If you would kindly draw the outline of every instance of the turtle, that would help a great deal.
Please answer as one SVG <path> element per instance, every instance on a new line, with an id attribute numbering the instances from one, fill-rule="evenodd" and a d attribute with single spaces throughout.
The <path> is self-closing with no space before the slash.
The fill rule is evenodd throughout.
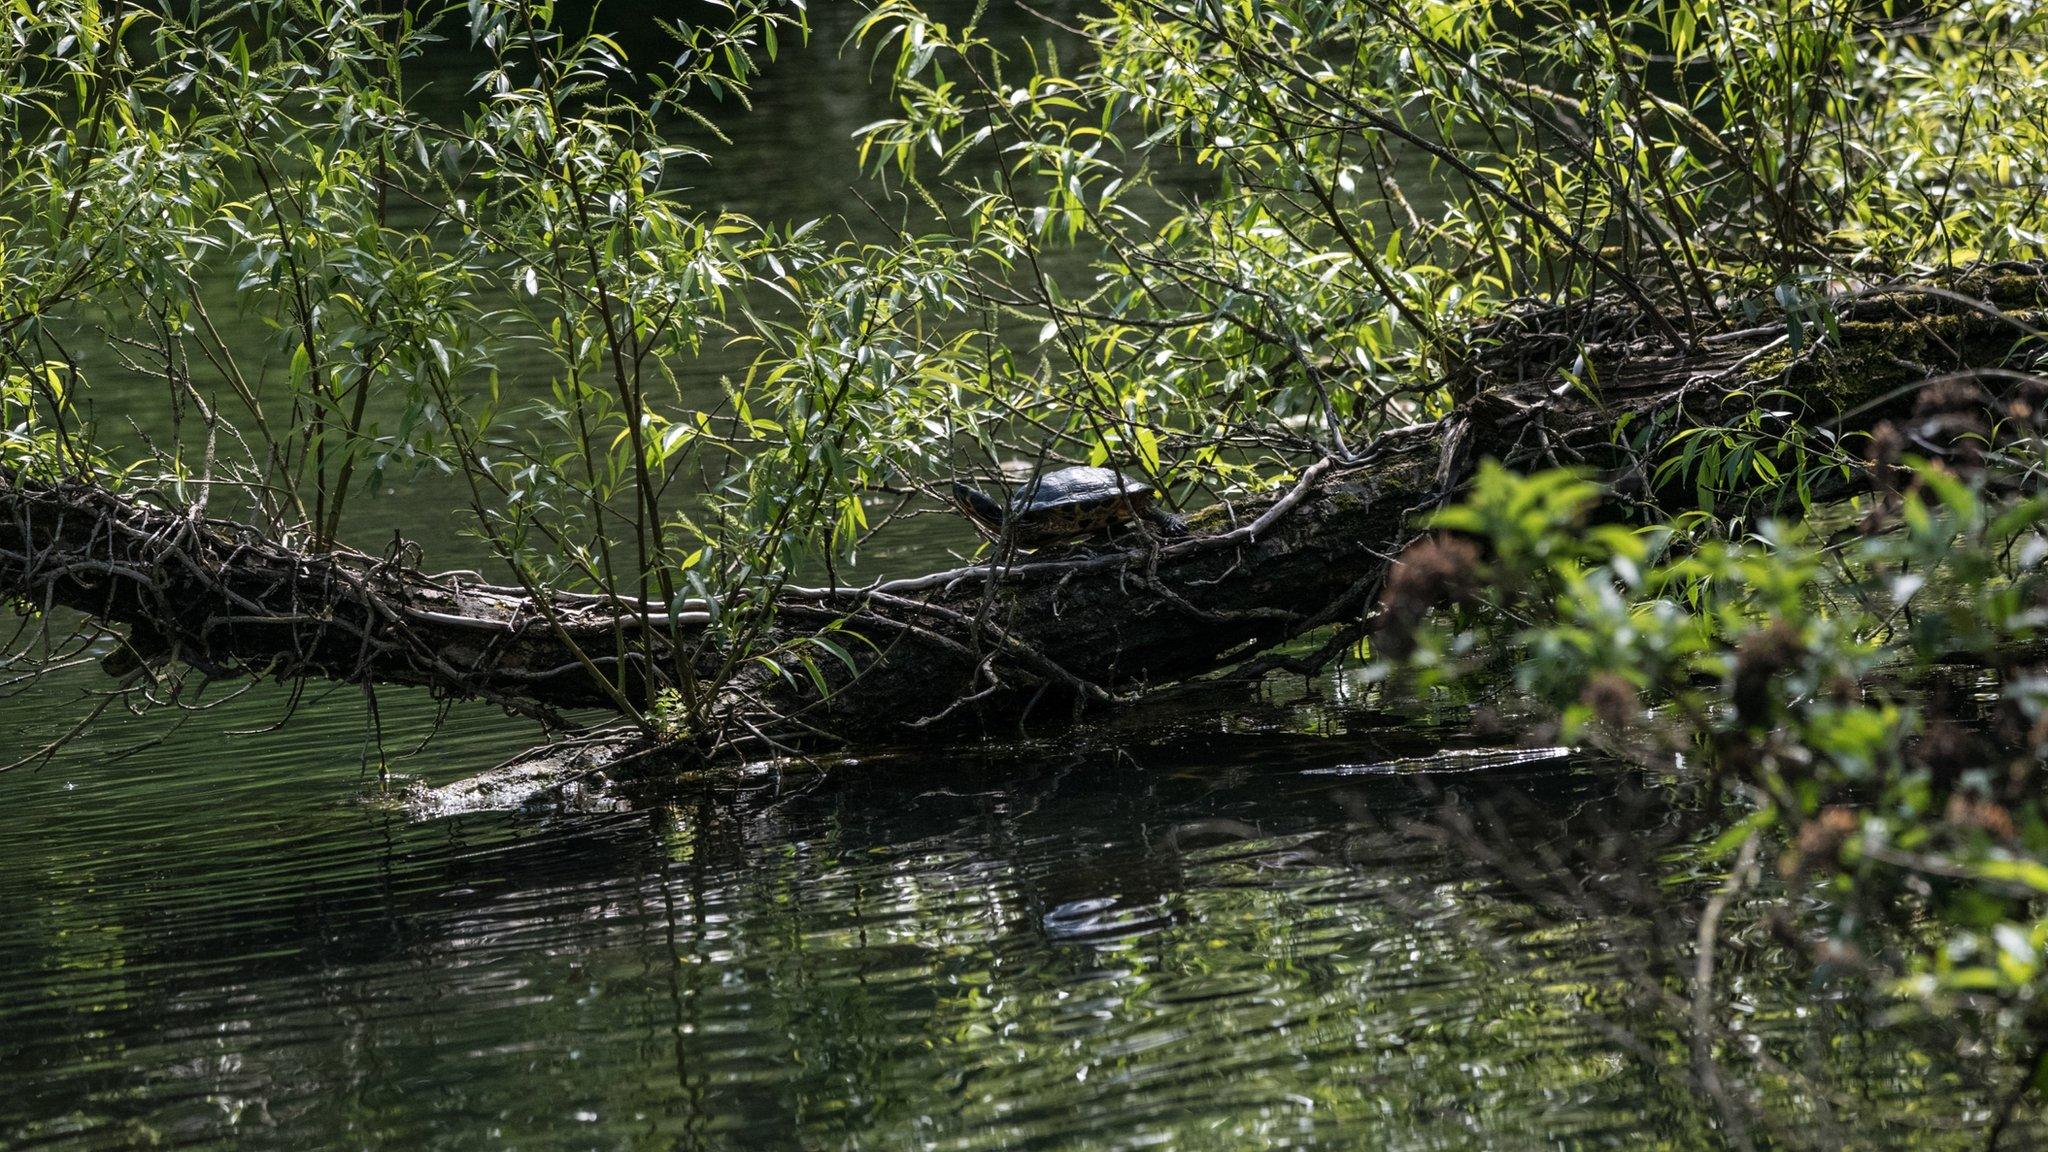
<path id="1" fill-rule="evenodd" d="M 1109 468 L 1074 466 L 1035 476 L 1001 501 L 957 480 L 952 487 L 954 505 L 991 541 L 1002 541 L 1006 530 L 1017 548 L 1039 550 L 1107 532 L 1142 519 L 1166 536 L 1181 536 L 1187 531 L 1181 519 L 1153 506 L 1156 492 L 1152 485 Z"/>

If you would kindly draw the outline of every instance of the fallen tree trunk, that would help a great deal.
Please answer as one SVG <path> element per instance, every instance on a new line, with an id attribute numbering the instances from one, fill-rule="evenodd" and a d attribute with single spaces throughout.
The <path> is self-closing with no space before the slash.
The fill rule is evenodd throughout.
<path id="1" fill-rule="evenodd" d="M 599 596 L 536 596 L 459 574 L 425 575 L 396 555 L 381 558 L 351 551 L 303 552 L 264 537 L 247 526 L 164 506 L 148 490 L 116 492 L 88 483 L 47 483 L 0 468 L 0 590 L 36 609 L 63 606 L 129 631 L 129 644 L 144 662 L 173 658 L 218 678 L 252 675 L 420 686 L 454 697 L 487 699 L 524 712 L 615 706 L 619 669 L 638 685 L 648 645 L 635 642 L 651 628 L 660 652 L 673 619 Z"/>
<path id="2" fill-rule="evenodd" d="M 1989 273 L 1844 295 L 1795 356 L 1784 324 L 1711 335 L 1683 353 L 1630 335 L 1627 312 L 1588 306 L 1508 317 L 1475 334 L 1465 401 L 1446 419 L 1385 434 L 1354 456 L 1309 463 L 1280 494 L 1195 513 L 1189 537 L 1108 554 L 976 566 L 856 588 L 782 588 L 772 600 L 774 638 L 837 637 L 853 668 L 818 660 L 826 680 L 753 668 L 719 686 L 706 707 L 726 736 L 733 725 L 769 743 L 824 738 L 897 741 L 965 730 L 1005 731 L 1236 667 L 1285 641 L 1327 631 L 1330 641 L 1292 666 L 1309 667 L 1344 647 L 1364 626 L 1389 566 L 1423 514 L 1451 497 L 1482 458 L 1527 467 L 1573 462 L 1605 470 L 1622 491 L 1655 496 L 1659 454 L 1679 430 L 1753 420 L 1766 391 L 1778 424 L 1854 432 L 1909 405 L 1912 385 L 1943 373 L 2010 374 L 2029 365 L 2048 310 L 2048 277 L 2029 265 Z M 0 475 L 0 588 L 39 607 L 62 605 L 137 631 L 137 648 L 156 648 L 213 675 L 252 674 L 413 685 L 544 714 L 563 707 L 644 705 L 651 690 L 650 662 L 715 663 L 696 629 L 702 617 L 596 597 L 538 596 L 354 553 L 302 554 L 231 523 L 201 519 L 132 493 Z"/>
<path id="3" fill-rule="evenodd" d="M 1799 355 L 1789 353 L 1786 325 L 1722 333 L 1678 354 L 1660 339 L 1634 339 L 1627 310 L 1569 309 L 1506 319 L 1475 335 L 1474 378 L 1457 383 L 1470 397 L 1446 420 L 1385 435 L 1350 460 L 1319 460 L 1277 498 L 1198 512 L 1188 539 L 1114 556 L 1023 562 L 999 571 L 979 567 L 848 590 L 786 593 L 781 613 L 790 623 L 856 632 L 880 652 L 822 699 L 798 686 L 761 688 L 775 715 L 799 717 L 828 732 L 894 738 L 958 724 L 1013 728 L 1024 718 L 1139 694 L 1147 688 L 1226 670 L 1287 640 L 1335 627 L 1336 635 L 1307 659 L 1253 663 L 1307 668 L 1341 651 L 1364 628 L 1391 560 L 1415 534 L 1417 518 L 1453 497 L 1479 462 L 1490 457 L 1519 468 L 1577 464 L 1602 470 L 1625 496 L 1658 497 L 1663 449 L 1679 431 L 1752 422 L 1760 406 L 1783 411 L 1754 428 L 1761 435 L 1804 427 L 1850 433 L 1911 408 L 1913 385 L 1945 373 L 1976 372 L 2006 380 L 2030 361 L 2048 311 L 2048 280 L 2031 265 L 1977 278 L 1864 292 L 1836 300 L 1829 328 L 1809 331 Z M 1694 505 L 1690 481 L 1680 485 L 1685 506 Z"/>

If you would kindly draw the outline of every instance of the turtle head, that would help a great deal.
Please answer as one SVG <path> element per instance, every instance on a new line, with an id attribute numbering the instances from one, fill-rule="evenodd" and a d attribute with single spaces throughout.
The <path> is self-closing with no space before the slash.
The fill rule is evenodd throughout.
<path id="1" fill-rule="evenodd" d="M 1003 530 L 1006 516 L 1004 507 L 982 492 L 956 480 L 951 487 L 952 499 L 957 508 L 991 538 L 999 537 Z"/>

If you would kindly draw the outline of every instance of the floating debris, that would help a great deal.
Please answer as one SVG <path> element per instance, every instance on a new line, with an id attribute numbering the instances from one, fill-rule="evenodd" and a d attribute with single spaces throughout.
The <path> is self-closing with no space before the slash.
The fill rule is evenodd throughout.
<path id="1" fill-rule="evenodd" d="M 1576 753 L 1575 747 L 1558 747 L 1448 750 L 1426 756 L 1359 764 L 1343 764 L 1304 770 L 1307 775 L 1364 776 L 1433 774 L 1479 771 L 1566 759 Z"/>

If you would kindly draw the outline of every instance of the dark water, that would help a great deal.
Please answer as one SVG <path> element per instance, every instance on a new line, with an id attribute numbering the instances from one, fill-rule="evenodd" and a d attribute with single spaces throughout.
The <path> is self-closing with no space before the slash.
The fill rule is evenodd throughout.
<path id="1" fill-rule="evenodd" d="M 1736 1022 L 1705 1051 L 1724 1093 L 1705 1092 L 1689 1021 L 1690 923 L 1716 877 L 1683 854 L 1639 852 L 1673 822 L 1669 785 L 1576 757 L 1432 755 L 1469 735 L 1350 710 L 1337 683 L 1320 700 L 1212 702 L 1019 748 L 952 750 L 800 770 L 763 766 L 606 813 L 532 812 L 417 821 L 389 799 L 407 779 L 447 783 L 521 749 L 531 731 L 480 708 L 438 717 L 428 700 L 380 695 L 382 746 L 400 778 L 379 783 L 374 730 L 353 690 L 289 702 L 273 688 L 183 718 L 115 716 L 42 768 L 0 776 L 0 1146 L 11 1148 L 1417 1148 L 1977 1147 L 1987 1106 L 1987 1055 L 1816 980 L 1739 905 L 1730 913 L 1717 1013 Z M 774 219 L 847 209 L 851 128 L 871 118 L 863 63 L 834 58 L 844 13 L 826 9 L 816 50 L 778 70 L 704 194 Z M 85 667 L 0 703 L 0 729 L 18 754 L 64 733 L 101 680 Z M 445 506 L 411 493 L 360 509 L 445 553 L 461 548 Z M 1480 800 L 1501 813 L 1479 831 L 1460 831 Z M 423 754 L 403 755 L 438 723 L 441 735 Z"/>
<path id="2" fill-rule="evenodd" d="M 1243 705 L 1228 723 L 1184 715 L 1008 754 L 971 750 L 798 774 L 767 769 L 602 815 L 494 814 L 421 822 L 383 805 L 361 759 L 362 715 L 343 698 L 308 707 L 285 732 L 226 736 L 276 716 L 276 698 L 243 700 L 125 761 L 107 755 L 160 729 L 157 718 L 109 725 L 40 772 L 0 778 L 9 833 L 0 861 L 0 1136 L 7 1147 L 760 1148 L 1720 1148 L 1722 1116 L 1692 1085 L 1683 1011 L 1661 1001 L 1657 915 L 1526 889 L 1478 862 L 1495 851 L 1572 854 L 1600 829 L 1652 836 L 1669 815 L 1628 799 L 1628 772 L 1562 758 L 1405 760 L 1436 745 L 1428 731 L 1380 730 L 1331 707 Z M 1971 1092 L 1929 1037 L 1883 1027 L 1882 1014 L 1822 992 L 1754 939 L 1729 1009 L 1742 1029 L 1724 1055 L 1755 1134 L 1785 1146 L 1968 1147 Z M 413 771 L 442 780 L 518 746 L 518 732 L 466 711 Z M 1496 831 L 1466 842 L 1432 835 L 1442 789 L 1514 803 Z M 5 718 L 21 739 L 49 735 L 57 714 L 24 699 Z M 385 729 L 419 730 L 428 713 L 387 700 Z M 1756 1068 L 1748 1044 L 1799 1073 L 1790 1080 Z"/>

